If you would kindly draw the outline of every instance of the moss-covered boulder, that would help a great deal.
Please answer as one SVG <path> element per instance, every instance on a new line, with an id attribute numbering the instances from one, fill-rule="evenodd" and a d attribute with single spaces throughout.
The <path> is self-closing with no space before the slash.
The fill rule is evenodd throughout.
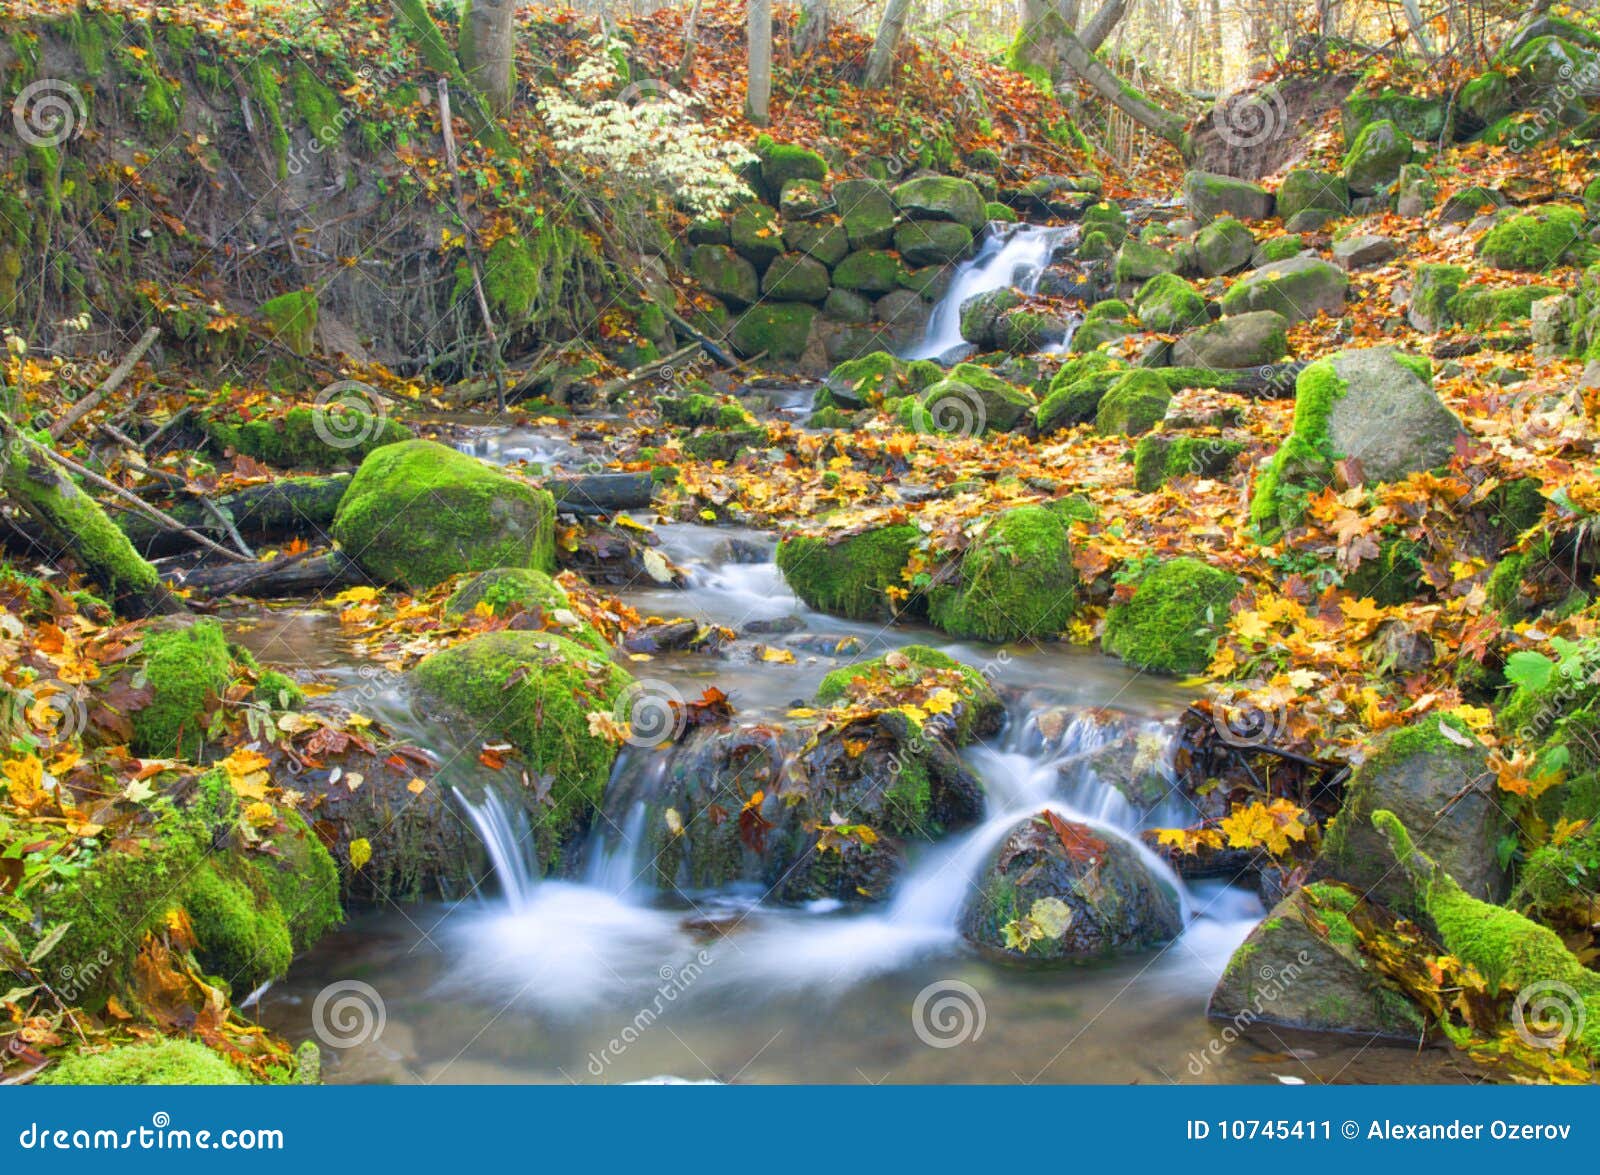
<path id="1" fill-rule="evenodd" d="M 770 358 L 782 361 L 797 360 L 805 354 L 818 308 L 808 303 L 764 301 L 749 308 L 736 320 L 729 337 L 738 353 L 748 358 L 765 353 Z"/>
<path id="2" fill-rule="evenodd" d="M 1287 173 L 1278 190 L 1276 200 L 1277 214 L 1286 221 L 1305 209 L 1315 208 L 1342 215 L 1349 212 L 1349 188 L 1342 176 L 1311 168 L 1297 168 Z"/>
<path id="3" fill-rule="evenodd" d="M 1018 291 L 1008 287 L 1001 287 L 974 295 L 963 301 L 959 309 L 959 321 L 962 337 L 982 349 L 989 349 L 996 345 L 998 323 L 1002 314 L 1023 304 L 1024 298 Z"/>
<path id="4" fill-rule="evenodd" d="M 319 306 L 316 292 L 309 290 L 290 291 L 266 301 L 259 307 L 259 315 L 269 328 L 274 339 L 298 357 L 305 357 L 309 355 L 316 345 Z"/>
<path id="5" fill-rule="evenodd" d="M 1095 304 L 1089 308 L 1074 334 L 1069 350 L 1075 353 L 1093 352 L 1105 344 L 1133 333 L 1136 328 L 1130 321 L 1132 308 L 1122 299 L 1109 299 Z"/>
<path id="6" fill-rule="evenodd" d="M 908 645 L 891 652 L 830 671 L 819 685 L 815 700 L 828 706 L 864 703 L 889 707 L 897 705 L 908 689 L 914 692 L 949 690 L 953 697 L 950 713 L 953 719 L 952 732 L 957 747 L 1000 730 L 1004 717 L 1004 706 L 992 685 L 981 671 L 958 661 L 943 652 L 921 645 Z"/>
<path id="7" fill-rule="evenodd" d="M 836 183 L 833 190 L 835 202 L 851 249 L 858 250 L 883 249 L 891 243 L 897 218 L 897 213 L 888 187 L 880 181 L 869 179 L 849 179 Z"/>
<path id="8" fill-rule="evenodd" d="M 1113 248 L 1121 245 L 1128 234 L 1126 215 L 1119 206 L 1108 201 L 1102 201 L 1091 205 L 1084 210 L 1080 219 L 1082 238 L 1086 238 L 1093 233 L 1098 233 Z"/>
<path id="9" fill-rule="evenodd" d="M 1168 481 L 1184 477 L 1216 478 L 1226 474 L 1245 447 L 1242 442 L 1221 438 L 1165 433 L 1148 433 L 1141 437 L 1135 448 L 1135 486 L 1142 492 L 1152 492 Z"/>
<path id="10" fill-rule="evenodd" d="M 1190 171 L 1184 176 L 1183 191 L 1185 203 L 1191 215 L 1198 221 L 1207 222 L 1219 216 L 1228 215 L 1243 220 L 1261 220 L 1273 215 L 1274 195 L 1257 184 L 1227 176 L 1199 171 Z"/>
<path id="11" fill-rule="evenodd" d="M 871 294 L 884 294 L 900 288 L 906 275 L 905 263 L 895 254 L 885 250 L 857 250 L 846 256 L 833 271 L 833 284 L 841 288 Z"/>
<path id="12" fill-rule="evenodd" d="M 1224 295 L 1220 302 L 1223 314 L 1232 315 L 1261 310 L 1273 310 L 1292 323 L 1315 317 L 1321 312 L 1336 314 L 1342 312 L 1349 280 L 1336 266 L 1319 258 L 1308 256 L 1294 256 L 1285 260 L 1271 263 L 1245 274 Z"/>
<path id="13" fill-rule="evenodd" d="M 1096 431 L 1105 436 L 1137 436 L 1150 430 L 1163 419 L 1171 401 L 1171 393 L 1165 381 L 1153 370 L 1137 369 L 1125 373 L 1109 386 L 1097 406 L 1095 419 Z"/>
<path id="14" fill-rule="evenodd" d="M 758 300 L 761 290 L 755 267 L 729 245 L 706 244 L 695 247 L 690 256 L 690 271 L 706 292 L 736 307 L 751 304 Z"/>
<path id="15" fill-rule="evenodd" d="M 902 213 L 913 219 L 950 221 L 961 225 L 975 232 L 986 224 L 985 201 L 979 189 L 969 180 L 944 176 L 924 176 L 902 183 L 893 189 L 893 202 Z"/>
<path id="16" fill-rule="evenodd" d="M 1456 104 L 1463 126 L 1472 130 L 1481 130 L 1495 123 L 1513 111 L 1515 104 L 1512 82 L 1506 74 L 1497 70 L 1489 70 L 1465 83 L 1457 93 Z"/>
<path id="17" fill-rule="evenodd" d="M 986 954 L 1014 963 L 1081 961 L 1119 952 L 1152 948 L 1174 938 L 1182 930 L 1178 896 L 1170 883 L 1156 875 L 1135 846 L 1109 831 L 1046 811 L 1024 819 L 1008 833 L 989 860 L 960 916 L 962 937 Z"/>
<path id="18" fill-rule="evenodd" d="M 1062 428 L 1094 421 L 1100 403 L 1106 392 L 1127 370 L 1126 365 L 1103 352 L 1093 351 L 1067 360 L 1052 379 L 1047 393 L 1034 412 L 1035 427 L 1041 436 L 1047 436 Z"/>
<path id="19" fill-rule="evenodd" d="M 920 397 L 919 427 L 924 430 L 971 436 L 986 432 L 1001 432 L 1013 430 L 1032 412 L 1036 404 L 1031 393 L 1010 383 L 988 368 L 972 363 L 961 363 L 951 369 L 947 377 L 927 388 Z"/>
<path id="20" fill-rule="evenodd" d="M 1461 722 L 1451 717 L 1430 717 L 1386 733 L 1374 741 L 1346 786 L 1342 809 L 1326 831 L 1314 868 L 1315 876 L 1337 879 L 1384 906 L 1414 918 L 1425 913 L 1414 899 L 1411 885 L 1370 818 L 1376 810 L 1391 810 L 1418 831 L 1418 841 L 1474 897 L 1499 902 L 1509 893 L 1508 876 L 1500 858 L 1501 840 L 1512 829 L 1506 816 L 1482 781 L 1494 777 L 1488 766 L 1488 752 Z"/>
<path id="21" fill-rule="evenodd" d="M 785 183 L 778 199 L 778 208 L 785 220 L 801 221 L 819 215 L 834 207 L 825 187 L 820 181 L 804 178 L 791 180 Z"/>
<path id="22" fill-rule="evenodd" d="M 1417 330 L 1432 333 L 1442 329 L 1452 321 L 1449 303 L 1467 279 L 1467 268 L 1457 265 L 1424 263 L 1413 266 L 1410 296 L 1407 314 L 1408 321 Z"/>
<path id="23" fill-rule="evenodd" d="M 964 225 L 950 221 L 930 221 L 906 220 L 895 229 L 894 246 L 905 262 L 913 266 L 937 265 L 960 260 L 971 252 L 973 241 L 972 231 Z"/>
<path id="24" fill-rule="evenodd" d="M 113 1045 L 104 1051 L 75 1053 L 52 1066 L 35 1079 L 35 1084 L 53 1086 L 226 1086 L 250 1084 L 242 1072 L 217 1053 L 195 1040 L 169 1038 L 147 1043 Z"/>
<path id="25" fill-rule="evenodd" d="M 294 407 L 281 414 L 259 409 L 223 409 L 203 416 L 200 423 L 208 439 L 218 450 L 240 454 L 279 468 L 328 470 L 356 465 L 375 448 L 411 438 L 410 428 L 386 416 L 374 394 L 345 399 L 334 398 L 324 405 Z"/>
<path id="26" fill-rule="evenodd" d="M 1161 561 L 1144 571 L 1133 584 L 1131 595 L 1108 608 L 1102 638 L 1103 651 L 1139 668 L 1179 675 L 1198 673 L 1209 665 L 1218 635 L 1227 625 L 1229 606 L 1241 587 L 1236 576 L 1194 558 L 1180 557 Z"/>
<path id="27" fill-rule="evenodd" d="M 1559 296 L 1563 291 L 1555 287 L 1538 285 L 1496 288 L 1482 285 L 1473 285 L 1460 290 L 1450 298 L 1447 307 L 1450 319 L 1462 325 L 1477 328 L 1511 324 L 1530 319 L 1533 303 L 1546 298 Z"/>
<path id="28" fill-rule="evenodd" d="M 826 265 L 802 252 L 789 252 L 781 255 L 770 264 L 761 280 L 761 293 L 766 297 L 779 301 L 822 303 L 827 296 L 830 286 L 829 274 Z"/>
<path id="29" fill-rule="evenodd" d="M 1342 127 L 1346 145 L 1353 145 L 1364 128 L 1376 122 L 1387 120 L 1393 123 L 1409 137 L 1431 142 L 1438 142 L 1444 136 L 1448 94 L 1420 95 L 1406 92 L 1368 80 L 1346 98 L 1342 111 Z"/>
<path id="30" fill-rule="evenodd" d="M 548 633 L 505 631 L 482 635 L 424 658 L 409 675 L 425 703 L 458 723 L 454 728 L 461 748 L 471 754 L 482 742 L 507 741 L 519 751 L 530 778 L 549 780 L 549 791 L 533 821 L 533 857 L 545 871 L 557 867 L 585 830 L 599 806 L 617 751 L 616 743 L 589 728 L 589 713 L 619 713 L 619 700 L 632 680 L 628 673 L 594 650 Z"/>
<path id="31" fill-rule="evenodd" d="M 806 222 L 787 221 L 784 225 L 784 235 L 786 243 L 792 251 L 802 253 L 830 268 L 838 263 L 850 250 L 846 229 L 836 215 Z"/>
<path id="32" fill-rule="evenodd" d="M 1271 534 L 1298 521 L 1306 499 L 1329 483 L 1335 462 L 1354 457 L 1370 481 L 1391 481 L 1447 463 L 1454 452 L 1463 427 L 1432 389 L 1428 361 L 1385 347 L 1339 353 L 1308 365 L 1297 377 L 1294 428 L 1255 486 L 1250 516 L 1263 533 Z"/>
<path id="33" fill-rule="evenodd" d="M 415 589 L 430 587 L 460 573 L 503 567 L 528 567 L 548 571 L 554 570 L 554 500 L 550 494 L 481 461 L 432 441 L 416 440 L 377 449 L 361 464 L 334 517 L 333 535 L 348 556 L 373 578 Z"/>
<path id="34" fill-rule="evenodd" d="M 1118 250 L 1113 266 L 1113 277 L 1118 284 L 1125 286 L 1137 285 L 1158 274 L 1173 272 L 1177 267 L 1177 260 L 1168 251 L 1129 237 Z"/>
<path id="35" fill-rule="evenodd" d="M 1581 210 L 1557 204 L 1540 211 L 1503 214 L 1479 242 L 1478 256 L 1484 263 L 1501 269 L 1540 272 L 1551 268 L 1564 261 L 1575 263 L 1586 260 L 1590 249 L 1587 243 L 1585 219 Z"/>
<path id="36" fill-rule="evenodd" d="M 1378 234 L 1352 234 L 1334 241 L 1331 251 L 1335 264 L 1347 271 L 1363 270 L 1385 264 L 1399 256 L 1402 247 L 1394 238 Z"/>
<path id="37" fill-rule="evenodd" d="M 1368 195 L 1386 188 L 1398 178 L 1401 170 L 1413 157 L 1414 149 L 1410 137 L 1391 120 L 1379 120 L 1368 124 L 1360 131 L 1343 160 L 1343 174 L 1350 191 L 1358 195 Z"/>
<path id="38" fill-rule="evenodd" d="M 777 547 L 776 563 L 792 591 L 811 608 L 852 619 L 889 619 L 896 612 L 885 589 L 905 586 L 901 574 L 921 533 L 914 525 L 896 525 L 834 538 L 795 535 L 784 538 Z"/>
<path id="39" fill-rule="evenodd" d="M 828 170 L 826 161 L 820 153 L 800 145 L 778 142 L 767 135 L 762 135 L 757 140 L 755 147 L 762 182 L 769 191 L 776 195 L 782 192 L 787 184 L 794 180 L 824 181 Z"/>
<path id="40" fill-rule="evenodd" d="M 1001 512 L 962 555 L 953 578 L 939 582 L 929 593 L 930 622 L 952 636 L 996 642 L 1030 639 L 1046 642 L 1065 630 L 1074 613 L 1076 603 L 1075 580 L 1067 523 L 1056 513 L 1042 506 L 1024 506 Z"/>
<path id="41" fill-rule="evenodd" d="M 1232 273 L 1247 267 L 1255 249 L 1255 238 L 1249 228 L 1233 217 L 1223 217 L 1202 228 L 1195 238 L 1194 245 L 1195 261 L 1200 272 L 1208 277 Z"/>
<path id="42" fill-rule="evenodd" d="M 1275 363 L 1288 353 L 1288 319 L 1274 310 L 1260 310 L 1226 317 L 1183 334 L 1173 345 L 1172 360 L 1175 365 L 1226 370 L 1239 370 Z"/>
<path id="43" fill-rule="evenodd" d="M 1175 274 L 1169 273 L 1154 276 L 1140 288 L 1134 299 L 1135 312 L 1141 325 L 1147 330 L 1164 333 L 1177 333 L 1206 322 L 1206 303 L 1204 297 L 1188 282 Z"/>
<path id="44" fill-rule="evenodd" d="M 610 644 L 592 626 L 574 613 L 567 594 L 544 572 L 529 568 L 496 568 L 467 577 L 445 602 L 444 611 L 451 615 L 466 615 L 482 610 L 496 617 L 506 617 L 522 613 L 536 613 L 547 628 L 572 641 L 601 653 L 610 654 Z"/>
<path id="45" fill-rule="evenodd" d="M 210 618 L 146 633 L 141 671 L 150 700 L 131 714 L 133 737 L 130 745 L 136 754 L 146 758 L 195 758 L 207 740 L 213 715 L 221 705 L 232 676 L 232 656 L 220 625 Z"/>
<path id="46" fill-rule="evenodd" d="M 787 249 L 781 221 L 772 209 L 757 202 L 749 202 L 736 209 L 729 224 L 731 247 L 758 270 L 762 270 Z"/>
<path id="47" fill-rule="evenodd" d="M 1363 900 L 1357 892 L 1337 884 L 1322 882 L 1302 887 L 1285 897 L 1236 949 L 1211 996 L 1207 1015 L 1242 1025 L 1269 1024 L 1292 1029 L 1417 1039 L 1425 1030 L 1423 1018 L 1397 987 L 1360 950 L 1360 938 L 1349 916 Z"/>

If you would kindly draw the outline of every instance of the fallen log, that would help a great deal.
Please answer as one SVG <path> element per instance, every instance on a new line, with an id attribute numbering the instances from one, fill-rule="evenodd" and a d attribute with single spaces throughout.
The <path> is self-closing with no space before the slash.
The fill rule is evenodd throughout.
<path id="1" fill-rule="evenodd" d="M 655 486 L 649 473 L 605 473 L 590 475 L 549 479 L 542 484 L 555 498 L 558 510 L 581 515 L 608 515 L 624 510 L 649 508 Z"/>
<path id="2" fill-rule="evenodd" d="M 243 595 L 258 598 L 273 598 L 312 595 L 329 590 L 373 583 L 349 557 L 339 551 L 325 550 L 318 552 L 306 552 L 252 565 L 203 566 L 176 574 L 172 579 L 180 586 L 197 590 L 208 596 Z"/>
<path id="3" fill-rule="evenodd" d="M 214 506 L 242 536 L 258 544 L 299 536 L 320 544 L 351 478 L 348 472 L 324 476 L 286 477 L 210 499 Z M 196 546 L 182 534 L 159 526 L 142 514 L 119 514 L 114 520 L 144 556 L 156 557 L 182 553 Z M 191 529 L 216 537 L 229 534 L 223 522 L 208 512 L 202 501 L 185 501 L 169 508 L 171 516 Z"/>

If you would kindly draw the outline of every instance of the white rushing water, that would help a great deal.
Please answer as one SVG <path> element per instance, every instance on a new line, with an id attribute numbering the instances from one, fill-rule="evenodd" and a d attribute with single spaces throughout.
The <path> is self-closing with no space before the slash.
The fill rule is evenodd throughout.
<path id="1" fill-rule="evenodd" d="M 922 339 L 905 353 L 904 358 L 936 358 L 966 343 L 960 332 L 960 311 L 962 303 L 979 294 L 1002 288 L 1015 288 L 1026 295 L 1034 292 L 1054 251 L 1071 229 L 1023 224 L 1009 225 L 991 224 L 989 232 L 977 254 L 959 266 L 952 277 L 950 287 L 935 306 Z"/>

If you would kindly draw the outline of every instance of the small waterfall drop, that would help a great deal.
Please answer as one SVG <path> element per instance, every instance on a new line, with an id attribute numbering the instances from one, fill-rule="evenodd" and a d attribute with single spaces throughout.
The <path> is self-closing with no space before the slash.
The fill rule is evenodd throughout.
<path id="1" fill-rule="evenodd" d="M 960 305 L 975 295 L 1012 286 L 1025 294 L 1034 293 L 1054 250 L 1071 230 L 1064 227 L 994 224 L 976 255 L 955 270 L 949 289 L 935 306 L 922 339 L 905 352 L 904 359 L 935 358 L 965 343 L 960 331 Z"/>
<path id="2" fill-rule="evenodd" d="M 475 802 L 459 791 L 455 795 L 471 820 L 490 857 L 495 877 L 499 880 L 509 904 L 515 909 L 525 908 L 532 899 L 539 880 L 530 860 L 529 843 L 532 830 L 526 812 L 509 805 L 494 789 L 488 789 L 480 801 Z"/>

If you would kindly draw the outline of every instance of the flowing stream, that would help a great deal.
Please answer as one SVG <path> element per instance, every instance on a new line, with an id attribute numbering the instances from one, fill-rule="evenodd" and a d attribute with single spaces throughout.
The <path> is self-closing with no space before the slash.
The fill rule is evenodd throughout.
<path id="1" fill-rule="evenodd" d="M 725 659 L 679 653 L 654 657 L 646 672 L 692 698 L 713 683 L 733 698 L 737 721 L 783 722 L 785 710 L 807 702 L 828 670 L 914 642 L 937 646 L 988 674 L 1008 706 L 1002 733 L 962 752 L 988 797 L 985 820 L 934 845 L 916 846 L 892 896 L 875 908 L 845 908 L 830 899 L 799 908 L 765 904 L 750 886 L 672 897 L 657 890 L 648 847 L 668 751 L 624 748 L 573 878 L 541 879 L 529 865 L 527 818 L 479 779 L 456 797 L 492 861 L 491 883 L 462 899 L 365 910 L 307 954 L 258 1003 L 263 1022 L 292 1040 L 319 1040 L 328 1082 L 618 1082 L 660 1079 L 738 1082 L 1266 1082 L 1281 1073 L 1307 1080 L 1423 1081 L 1460 1079 L 1442 1056 L 1262 1028 L 1211 1057 L 1221 1029 L 1204 1018 L 1206 999 L 1232 953 L 1264 912 L 1255 894 L 1215 882 L 1185 885 L 1136 839 L 1139 829 L 1192 823 L 1179 796 L 1141 812 L 1091 766 L 1109 728 L 1090 709 L 1154 733 L 1187 699 L 1178 686 L 1069 645 L 997 648 L 956 642 L 930 629 L 849 622 L 809 610 L 792 595 L 772 562 L 773 534 L 677 523 L 657 526 L 664 553 L 688 572 L 690 591 L 636 588 L 619 593 L 643 614 L 686 615 L 751 633 Z M 959 937 L 957 919 L 976 878 L 1011 826 L 1046 807 L 1134 844 L 1150 868 L 1181 897 L 1185 930 L 1164 948 L 1087 965 L 1027 970 L 988 963 Z M 256 614 L 235 633 L 266 662 L 315 668 L 340 699 L 417 744 L 448 753 L 454 732 L 416 712 L 404 687 L 351 651 L 327 612 L 294 610 Z M 563 442 L 526 433 L 483 436 L 472 447 L 489 459 L 580 466 L 584 455 Z M 1050 253 L 1044 232 L 992 241 L 971 269 L 1012 276 Z M 382 1030 L 347 1038 L 331 1010 L 352 985 L 382 1008 Z M 769 664 L 750 654 L 750 640 L 790 647 L 794 664 Z M 473 754 L 455 756 L 471 773 Z"/>
<path id="2" fill-rule="evenodd" d="M 960 313 L 963 302 L 979 294 L 1010 287 L 1024 294 L 1034 293 L 1055 250 L 1075 228 L 1040 226 L 1026 224 L 1006 225 L 993 224 L 975 256 L 959 265 L 952 277 L 950 287 L 935 306 L 921 340 L 905 353 L 904 359 L 935 359 L 966 344 L 960 330 Z"/>

